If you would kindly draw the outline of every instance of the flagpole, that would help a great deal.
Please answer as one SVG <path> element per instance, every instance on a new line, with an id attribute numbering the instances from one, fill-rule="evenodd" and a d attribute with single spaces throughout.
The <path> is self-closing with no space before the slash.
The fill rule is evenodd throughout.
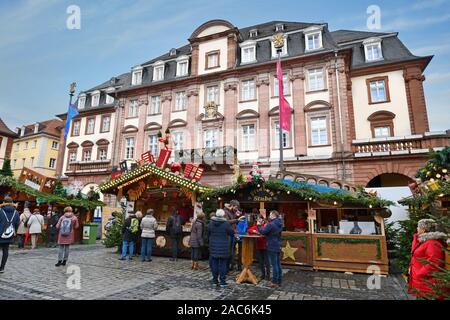
<path id="1" fill-rule="evenodd" d="M 61 142 L 62 148 L 61 158 L 60 161 L 61 161 L 59 177 L 57 178 L 61 179 L 63 175 L 64 163 L 65 154 L 66 146 L 66 136 L 64 133 L 63 141 Z M 70 82 L 69 97 L 69 108 L 72 104 L 72 100 L 75 92 L 76 83 L 74 82 L 73 82 L 71 84 Z"/>
<path id="2" fill-rule="evenodd" d="M 283 135 L 281 123 L 282 123 L 281 118 L 282 113 L 281 110 L 281 103 L 279 103 L 279 150 L 280 154 L 279 161 L 279 171 L 282 172 L 284 171 L 284 164 L 283 149 L 284 151 L 283 142 Z M 277 58 L 281 65 L 281 56 L 282 48 L 277 48 Z M 278 79 L 278 83 L 283 80 L 284 79 Z M 279 92 L 278 94 L 280 98 L 281 93 Z"/>

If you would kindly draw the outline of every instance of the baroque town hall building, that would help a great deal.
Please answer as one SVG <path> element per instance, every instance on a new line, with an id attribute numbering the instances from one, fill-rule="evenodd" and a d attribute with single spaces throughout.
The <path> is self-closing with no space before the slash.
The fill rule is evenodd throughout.
<path id="1" fill-rule="evenodd" d="M 372 187 L 406 185 L 424 163 L 428 152 L 448 145 L 450 135 L 446 132 L 430 132 L 423 89 L 424 71 L 433 57 L 419 57 L 412 54 L 397 37 L 397 33 L 381 33 L 344 30 L 330 31 L 327 24 L 303 23 L 275 21 L 240 29 L 225 20 L 212 20 L 198 27 L 192 34 L 187 45 L 169 51 L 164 55 L 135 66 L 131 70 L 79 95 L 78 102 L 79 116 L 72 121 L 60 170 L 68 183 L 80 183 L 87 187 L 109 178 L 113 169 L 123 160 L 139 159 L 141 154 L 149 150 L 157 156 L 160 145 L 157 134 L 170 128 L 174 161 L 204 163 L 208 168 L 201 182 L 217 186 L 231 183 L 236 157 L 245 174 L 256 160 L 264 172 L 277 171 L 279 155 L 278 122 L 278 90 L 275 68 L 276 53 L 272 41 L 273 34 L 282 32 L 285 37 L 285 45 L 281 54 L 286 97 L 292 108 L 291 131 L 283 136 L 285 168 L 289 177 L 339 187 L 345 183 Z"/>

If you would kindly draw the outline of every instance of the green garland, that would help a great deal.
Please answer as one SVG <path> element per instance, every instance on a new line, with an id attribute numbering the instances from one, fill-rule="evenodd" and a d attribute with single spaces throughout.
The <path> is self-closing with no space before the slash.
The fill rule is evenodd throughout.
<path id="1" fill-rule="evenodd" d="M 289 194 L 293 194 L 304 200 L 317 201 L 325 201 L 334 204 L 334 202 L 341 204 L 354 205 L 358 205 L 366 207 L 379 208 L 384 208 L 394 204 L 392 201 L 386 200 L 371 196 L 361 188 L 356 194 L 348 193 L 343 193 L 337 190 L 329 192 L 319 192 L 307 186 L 295 187 L 287 185 L 278 180 L 269 180 L 257 182 L 252 181 L 241 184 L 235 183 L 235 184 L 212 190 L 201 195 L 200 200 L 202 201 L 214 199 L 237 192 L 246 188 L 254 188 L 259 184 L 261 188 L 265 188 L 277 192 L 284 192 Z"/>
<path id="2" fill-rule="evenodd" d="M 306 236 L 282 236 L 281 239 L 283 241 L 302 241 L 305 249 L 306 247 L 307 249 L 307 244 L 308 240 Z"/>
<path id="3" fill-rule="evenodd" d="M 335 244 L 339 243 L 356 244 L 371 244 L 375 243 L 377 246 L 377 258 L 380 259 L 381 257 L 381 244 L 380 240 L 376 239 L 367 239 L 345 238 L 325 238 L 319 237 L 317 240 L 317 252 L 320 257 L 322 254 L 321 247 L 322 243 L 331 243 Z"/>
<path id="4" fill-rule="evenodd" d="M 66 206 L 81 207 L 89 209 L 94 209 L 99 206 L 105 206 L 104 202 L 98 201 L 92 201 L 85 199 L 72 199 L 65 197 L 61 197 L 55 194 L 49 194 L 41 192 L 30 187 L 18 181 L 12 177 L 4 176 L 0 176 L 0 186 L 7 186 L 13 189 L 18 192 L 22 192 L 34 197 L 42 203 L 46 203 L 59 204 Z"/>

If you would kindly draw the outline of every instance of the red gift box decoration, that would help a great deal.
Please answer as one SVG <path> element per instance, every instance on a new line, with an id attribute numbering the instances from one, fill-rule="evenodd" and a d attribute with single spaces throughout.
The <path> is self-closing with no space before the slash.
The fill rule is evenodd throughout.
<path id="1" fill-rule="evenodd" d="M 114 180 L 118 178 L 120 175 L 121 177 L 121 172 L 119 171 L 114 171 L 116 172 L 112 172 L 111 177 L 112 180 Z"/>
<path id="2" fill-rule="evenodd" d="M 145 163 L 153 163 L 154 161 L 154 156 L 149 152 L 151 151 L 148 151 L 144 153 L 141 156 L 141 160 Z"/>
<path id="3" fill-rule="evenodd" d="M 172 150 L 170 149 L 162 149 L 160 152 L 158 159 L 156 163 L 157 166 L 163 169 L 165 168 L 168 162 L 171 155 Z"/>
<path id="4" fill-rule="evenodd" d="M 194 179 L 197 181 L 199 181 L 203 175 L 204 171 L 203 167 L 202 169 L 198 164 L 187 164 L 184 171 L 184 177 L 190 179 Z"/>

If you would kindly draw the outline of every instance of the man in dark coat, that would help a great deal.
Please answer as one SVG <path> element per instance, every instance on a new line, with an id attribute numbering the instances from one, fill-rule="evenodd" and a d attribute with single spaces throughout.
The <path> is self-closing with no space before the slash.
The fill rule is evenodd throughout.
<path id="1" fill-rule="evenodd" d="M 131 213 L 125 220 L 123 224 L 121 232 L 122 234 L 122 254 L 120 260 L 126 260 L 127 252 L 129 246 L 129 260 L 133 260 L 132 259 L 134 252 L 134 245 L 136 241 L 136 235 L 139 230 L 139 223 L 137 218 L 135 214 Z M 133 228 L 133 225 L 137 225 L 137 229 Z"/>
<path id="2" fill-rule="evenodd" d="M 282 272 L 280 256 L 281 250 L 281 238 L 282 228 L 283 224 L 277 211 L 271 211 L 269 217 L 270 222 L 262 229 L 262 219 L 258 220 L 258 230 L 260 234 L 266 237 L 267 250 L 267 254 L 272 268 L 272 280 L 271 287 L 277 287 L 281 286 L 282 276 Z"/>
<path id="3" fill-rule="evenodd" d="M 0 273 L 3 273 L 8 258 L 9 252 L 9 247 L 14 238 L 20 223 L 19 212 L 17 212 L 16 207 L 13 203 L 12 198 L 7 195 L 4 199 L 4 203 L 0 205 L 0 247 L 2 250 L 2 258 L 0 266 Z M 11 231 L 11 227 L 13 228 L 13 232 L 8 232 Z"/>
<path id="4" fill-rule="evenodd" d="M 57 245 L 58 230 L 57 230 L 56 226 L 59 220 L 59 216 L 58 212 L 50 211 L 48 215 L 47 239 L 47 246 L 50 247 L 56 247 Z"/>
<path id="5" fill-rule="evenodd" d="M 182 226 L 184 222 L 182 218 L 178 213 L 177 209 L 173 209 L 172 215 L 168 220 L 166 230 L 168 232 L 171 239 L 172 245 L 172 258 L 170 258 L 170 261 L 177 261 L 178 250 L 180 239 L 182 235 Z"/>
<path id="6" fill-rule="evenodd" d="M 228 204 L 226 204 L 224 209 L 225 213 L 225 217 L 230 224 L 234 232 L 231 236 L 230 243 L 230 258 L 228 264 L 228 271 L 232 271 L 234 269 L 236 256 L 235 256 L 236 242 L 235 235 L 236 231 L 236 227 L 238 220 L 242 213 L 240 211 L 240 204 L 238 200 L 233 200 Z M 238 266 L 239 266 L 238 270 L 240 271 L 241 264 L 238 260 Z M 241 251 L 242 247 L 238 247 Z M 239 259 L 240 254 L 237 258 Z"/>
<path id="7" fill-rule="evenodd" d="M 226 286 L 226 277 L 228 269 L 228 265 L 230 254 L 230 241 L 231 237 L 234 233 L 233 229 L 225 217 L 225 212 L 221 209 L 216 211 L 215 216 L 211 218 L 208 228 L 209 243 L 210 261 L 210 265 L 213 278 L 212 281 L 214 285 L 219 285 L 219 278 L 220 280 L 220 286 Z"/>

